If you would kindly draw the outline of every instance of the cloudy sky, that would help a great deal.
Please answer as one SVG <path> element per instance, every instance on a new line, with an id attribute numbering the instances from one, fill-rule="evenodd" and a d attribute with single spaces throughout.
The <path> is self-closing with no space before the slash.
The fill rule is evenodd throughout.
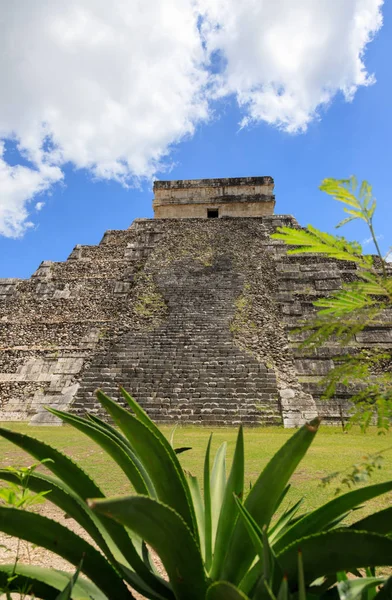
<path id="1" fill-rule="evenodd" d="M 392 125 L 391 108 L 392 7 L 381 0 L 199 0 L 104 0 L 4 0 L 0 5 L 0 277 L 29 277 L 42 260 L 64 260 L 76 244 L 98 244 L 105 230 L 127 228 L 135 217 L 151 216 L 152 180 L 161 179 L 271 175 L 276 181 L 277 213 L 293 213 L 302 224 L 311 223 L 330 232 L 340 217 L 339 207 L 317 190 L 323 177 L 346 177 L 353 173 L 372 182 L 379 206 L 376 226 L 384 251 L 392 243 L 390 185 Z M 346 230 L 346 235 L 366 242 L 368 232 L 355 224 Z"/>

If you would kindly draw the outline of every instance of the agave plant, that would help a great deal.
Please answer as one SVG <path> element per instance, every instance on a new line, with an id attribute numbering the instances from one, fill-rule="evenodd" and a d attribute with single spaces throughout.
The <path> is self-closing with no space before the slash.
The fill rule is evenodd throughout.
<path id="1" fill-rule="evenodd" d="M 128 600 L 133 598 L 131 588 L 154 600 L 217 600 L 313 598 L 328 598 L 340 594 L 342 599 L 362 597 L 365 592 L 374 597 L 376 588 L 384 585 L 378 595 L 388 597 L 390 583 L 372 573 L 355 584 L 346 580 L 345 572 L 358 573 L 358 569 L 392 564 L 392 507 L 345 526 L 342 521 L 354 508 L 379 495 L 392 490 L 392 481 L 351 491 L 308 513 L 299 514 L 299 503 L 289 508 L 278 518 L 274 516 L 287 492 L 291 476 L 315 437 L 320 421 L 315 420 L 299 429 L 271 459 L 244 498 L 244 447 L 243 432 L 240 426 L 230 472 L 226 478 L 226 444 L 218 449 L 211 469 L 211 437 L 208 443 L 204 465 L 203 492 L 197 479 L 184 471 L 171 444 L 132 397 L 121 391 L 131 410 L 127 410 L 101 392 L 97 392 L 98 399 L 119 429 L 91 414 L 85 418 L 52 409 L 48 410 L 92 439 L 118 464 L 130 481 L 131 493 L 126 497 L 106 498 L 94 480 L 66 455 L 36 438 L 0 428 L 0 435 L 27 451 L 38 460 L 52 459 L 45 464 L 53 475 L 35 472 L 29 477 L 28 486 L 35 493 L 49 492 L 46 497 L 81 525 L 98 548 L 60 524 L 41 515 L 0 505 L 0 530 L 51 550 L 76 566 L 81 565 L 81 574 L 69 594 L 74 599 L 91 598 L 95 600 Z M 23 581 L 37 598 L 54 599 L 71 579 L 72 575 L 59 571 L 19 564 L 13 565 L 15 590 Z M 151 548 L 157 553 L 167 573 L 167 579 L 158 574 L 151 555 Z M 0 479 L 15 483 L 15 475 L 7 469 L 2 469 Z M 0 566 L 0 580 L 9 575 L 11 565 Z"/>

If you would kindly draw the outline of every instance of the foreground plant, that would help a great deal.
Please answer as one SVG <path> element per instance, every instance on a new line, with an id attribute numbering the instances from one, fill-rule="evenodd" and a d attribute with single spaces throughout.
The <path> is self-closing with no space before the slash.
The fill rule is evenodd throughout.
<path id="1" fill-rule="evenodd" d="M 347 217 L 336 226 L 338 228 L 354 220 L 362 220 L 366 225 L 377 252 L 377 256 L 365 255 L 361 244 L 319 230 L 309 225 L 306 229 L 281 227 L 271 237 L 283 241 L 289 246 L 287 254 L 319 254 L 333 259 L 355 263 L 357 280 L 343 284 L 342 290 L 312 302 L 316 310 L 315 315 L 306 321 L 299 330 L 305 337 L 301 347 L 317 348 L 329 341 L 339 341 L 344 347 L 354 343 L 349 352 L 334 359 L 335 366 L 320 383 L 324 386 L 324 397 L 328 399 L 334 396 L 338 385 L 343 385 L 350 394 L 354 407 L 351 423 L 358 422 L 365 430 L 376 414 L 378 427 L 382 430 L 388 430 L 392 416 L 392 369 L 391 354 L 385 348 L 374 347 L 357 350 L 354 336 L 369 326 L 392 327 L 392 272 L 387 263 L 388 256 L 382 256 L 373 224 L 376 203 L 371 186 L 365 181 L 359 186 L 354 176 L 346 180 L 325 179 L 319 188 L 342 204 Z"/>
<path id="2" fill-rule="evenodd" d="M 126 497 L 106 498 L 95 482 L 72 460 L 52 447 L 29 436 L 0 428 L 0 435 L 32 454 L 37 460 L 52 459 L 45 466 L 55 475 L 33 472 L 27 484 L 34 493 L 50 492 L 45 496 L 81 525 L 100 549 L 96 550 L 90 543 L 58 523 L 40 515 L 0 505 L 0 530 L 51 550 L 78 567 L 82 557 L 81 574 L 70 593 L 74 599 L 117 600 L 133 598 L 129 585 L 151 600 L 184 600 L 277 599 L 338 596 L 346 572 L 358 573 L 356 569 L 392 565 L 392 507 L 346 526 L 343 521 L 352 510 L 368 500 L 392 490 L 392 481 L 351 491 L 308 513 L 299 514 L 300 502 L 289 508 L 278 518 L 274 516 L 289 488 L 289 479 L 311 445 L 320 423 L 317 419 L 298 430 L 272 458 L 244 499 L 244 445 L 242 428 L 239 429 L 232 465 L 227 478 L 225 462 L 226 444 L 219 447 L 211 469 L 210 461 L 211 437 L 208 443 L 204 467 L 203 493 L 197 479 L 183 470 L 173 447 L 137 403 L 122 389 L 122 394 L 132 411 L 128 411 L 102 393 L 97 393 L 98 399 L 120 430 L 91 415 L 84 418 L 51 409 L 52 413 L 87 435 L 101 446 L 129 478 L 132 494 Z M 71 580 L 71 574 L 18 564 L 12 586 L 26 581 L 37 598 L 52 599 Z M 350 598 L 360 597 L 364 589 L 375 589 L 386 581 L 372 576 L 367 583 L 350 591 Z M 168 582 L 157 573 L 149 548 L 155 549 L 168 575 Z M 17 483 L 12 472 L 3 468 L 0 478 Z M 12 566 L 1 566 L 0 575 L 5 578 Z"/>

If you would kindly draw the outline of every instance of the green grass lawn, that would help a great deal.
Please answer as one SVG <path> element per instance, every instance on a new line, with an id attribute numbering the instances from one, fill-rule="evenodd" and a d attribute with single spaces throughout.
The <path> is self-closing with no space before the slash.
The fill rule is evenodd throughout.
<path id="1" fill-rule="evenodd" d="M 370 430 L 367 434 L 363 434 L 357 429 L 344 434 L 340 429 L 325 426 L 320 429 L 313 444 L 292 478 L 292 488 L 290 492 L 290 502 L 304 496 L 304 509 L 314 508 L 334 496 L 336 485 L 332 484 L 326 488 L 320 487 L 320 479 L 333 471 L 349 470 L 353 464 L 361 462 L 364 456 L 386 450 L 382 468 L 373 474 L 370 483 L 374 483 L 392 479 L 392 456 L 390 435 L 378 436 L 376 430 Z M 34 436 L 54 446 L 72 457 L 99 483 L 108 495 L 115 495 L 129 492 L 130 488 L 123 474 L 95 443 L 69 426 L 57 427 L 33 427 L 20 423 L 1 424 L 14 430 Z M 213 452 L 222 442 L 227 441 L 229 463 L 233 451 L 237 432 L 230 428 L 211 429 L 192 427 L 178 427 L 175 433 L 175 446 L 191 446 L 192 450 L 180 455 L 180 460 L 183 466 L 201 479 L 205 449 L 210 431 L 213 431 Z M 245 429 L 246 485 L 254 481 L 271 456 L 281 447 L 295 431 L 276 428 Z M 22 451 L 0 438 L 1 467 L 33 464 L 34 460 Z M 381 497 L 368 504 L 369 510 L 385 508 L 392 503 L 392 493 Z M 172 428 L 163 426 L 162 431 L 169 437 Z"/>

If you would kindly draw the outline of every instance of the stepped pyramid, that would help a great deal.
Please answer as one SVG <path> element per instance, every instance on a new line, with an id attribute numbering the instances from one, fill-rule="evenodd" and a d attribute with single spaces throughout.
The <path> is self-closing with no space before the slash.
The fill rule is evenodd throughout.
<path id="1" fill-rule="evenodd" d="M 228 425 L 239 423 L 296 426 L 320 413 L 328 423 L 338 423 L 349 407 L 345 390 L 340 390 L 334 401 L 322 402 L 319 380 L 332 366 L 332 358 L 343 350 L 332 343 L 316 351 L 300 350 L 293 329 L 313 310 L 311 302 L 339 288 L 343 282 L 354 279 L 356 266 L 315 256 L 287 256 L 284 244 L 269 237 L 278 226 L 299 226 L 292 216 L 274 214 L 274 183 L 271 177 L 154 182 L 154 219 L 136 219 L 128 230 L 107 231 L 98 246 L 76 246 L 65 262 L 44 261 L 29 280 L 0 279 L 0 421 L 26 420 L 33 424 L 59 424 L 43 407 L 47 405 L 83 414 L 86 410 L 102 414 L 93 394 L 98 386 L 120 402 L 118 387 L 123 384 L 157 423 L 182 422 L 191 424 Z M 380 326 L 358 334 L 354 346 L 367 347 L 375 344 L 391 348 L 392 329 Z"/>

